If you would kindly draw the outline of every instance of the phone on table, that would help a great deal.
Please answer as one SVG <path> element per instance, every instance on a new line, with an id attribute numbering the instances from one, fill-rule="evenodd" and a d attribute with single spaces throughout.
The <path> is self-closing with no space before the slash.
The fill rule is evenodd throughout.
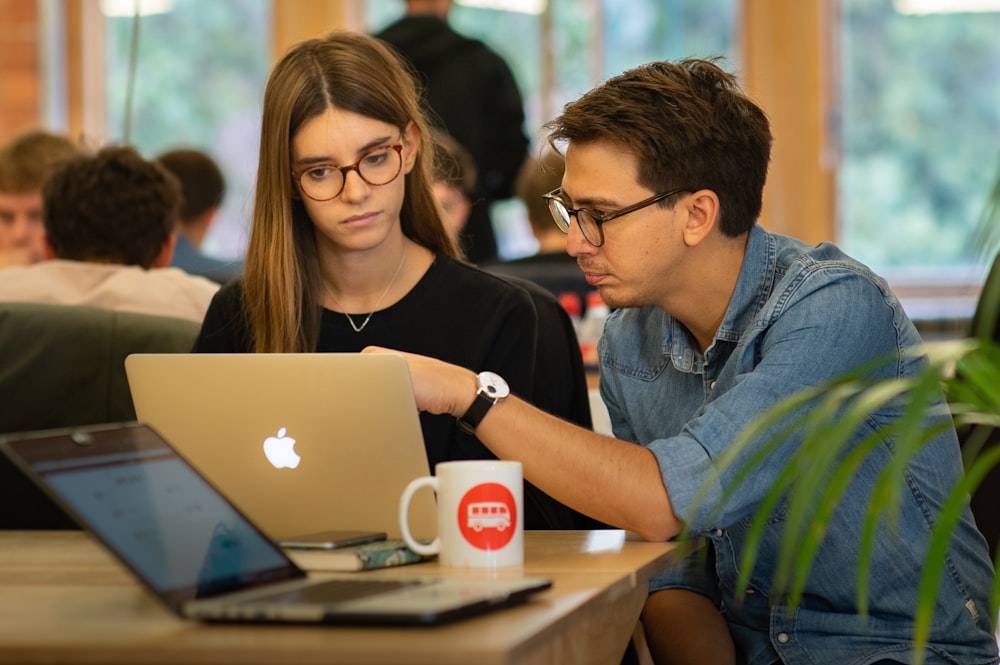
<path id="1" fill-rule="evenodd" d="M 388 535 L 384 532 L 357 530 L 329 530 L 280 540 L 279 544 L 283 547 L 291 549 L 333 549 L 357 545 L 385 540 Z"/>

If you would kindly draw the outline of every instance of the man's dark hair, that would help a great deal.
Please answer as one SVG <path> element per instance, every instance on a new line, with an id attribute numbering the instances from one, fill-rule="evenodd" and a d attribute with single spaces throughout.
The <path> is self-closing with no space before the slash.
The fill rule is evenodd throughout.
<path id="1" fill-rule="evenodd" d="M 226 184 L 224 176 L 216 161 L 209 155 L 201 151 L 193 149 L 176 149 L 161 154 L 156 160 L 176 177 L 180 181 L 183 199 L 180 211 L 180 222 L 183 226 L 196 220 L 207 211 L 221 205 L 225 194 Z"/>
<path id="2" fill-rule="evenodd" d="M 545 125 L 554 146 L 564 141 L 582 143 L 605 141 L 621 146 L 637 158 L 640 184 L 657 193 L 677 188 L 712 189 L 720 199 L 720 231 L 733 238 L 749 231 L 760 215 L 772 140 L 769 122 L 764 112 L 742 92 L 735 77 L 716 65 L 717 59 L 687 59 L 676 62 L 656 62 L 640 66 L 613 78 L 565 106 L 562 114 Z"/>
<path id="3" fill-rule="evenodd" d="M 82 155 L 68 161 L 52 174 L 43 188 L 44 224 L 49 244 L 58 258 L 82 261 L 104 262 L 151 267 L 176 226 L 181 193 L 177 179 L 160 165 L 144 159 L 135 149 L 125 146 L 108 146 L 92 155 Z"/>

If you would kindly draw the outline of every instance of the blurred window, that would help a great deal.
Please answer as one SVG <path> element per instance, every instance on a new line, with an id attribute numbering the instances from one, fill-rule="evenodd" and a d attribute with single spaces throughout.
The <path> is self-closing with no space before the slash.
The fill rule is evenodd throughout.
<path id="1" fill-rule="evenodd" d="M 992 183 L 998 176 L 1000 128 L 1000 2 L 990 11 L 953 11 L 975 5 L 983 8 L 992 3 L 927 0 L 841 0 L 841 103 L 839 111 L 842 153 L 838 173 L 838 243 L 849 253 L 871 266 L 901 289 L 914 282 L 940 286 L 980 283 L 984 265 L 974 229 L 981 219 Z"/>
<path id="2" fill-rule="evenodd" d="M 828 117 L 839 138 L 835 241 L 904 291 L 907 285 L 966 288 L 981 282 L 984 273 L 983 246 L 972 234 L 986 206 L 991 185 L 1000 177 L 996 136 L 1000 136 L 1000 39 L 1000 11 L 967 11 L 988 4 L 939 0 L 829 0 L 837 8 L 831 76 L 840 82 Z M 222 218 L 209 239 L 209 250 L 225 257 L 243 252 L 255 175 L 262 91 L 269 71 L 271 0 L 164 0 L 170 11 L 141 17 L 134 87 L 127 99 L 133 17 L 104 16 L 105 98 L 106 135 L 99 140 L 123 140 L 126 106 L 130 106 L 129 137 L 147 156 L 182 143 L 205 149 L 219 160 L 230 183 Z M 528 134 L 537 144 L 541 125 L 592 86 L 635 65 L 654 60 L 721 55 L 727 68 L 740 72 L 740 7 L 745 0 L 456 0 L 450 19 L 456 30 L 484 41 L 509 61 L 525 100 Z M 496 209 L 503 256 L 516 256 L 534 251 L 519 202 L 509 201 Z M 403 0 L 364 0 L 365 30 L 377 31 L 404 14 Z"/>
<path id="3" fill-rule="evenodd" d="M 202 250 L 228 259 L 243 254 L 248 233 L 258 152 L 261 102 L 269 67 L 271 0 L 146 0 L 138 6 L 151 12 L 141 15 L 137 33 L 133 31 L 136 0 L 109 2 L 103 4 L 105 71 L 105 135 L 97 138 L 103 141 L 130 141 L 148 159 L 170 148 L 187 147 L 203 150 L 215 158 L 226 176 L 227 192 L 219 218 L 211 228 Z M 133 36 L 137 34 L 133 79 L 129 79 Z"/>

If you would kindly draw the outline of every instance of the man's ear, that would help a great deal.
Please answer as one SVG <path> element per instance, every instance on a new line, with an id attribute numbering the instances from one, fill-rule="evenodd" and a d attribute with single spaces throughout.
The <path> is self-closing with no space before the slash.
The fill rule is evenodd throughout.
<path id="1" fill-rule="evenodd" d="M 176 232 L 172 232 L 164 242 L 159 253 L 150 268 L 163 268 L 169 266 L 174 253 L 177 237 Z"/>
<path id="2" fill-rule="evenodd" d="M 703 189 L 695 192 L 682 200 L 687 213 L 687 218 L 683 230 L 685 242 L 688 246 L 696 246 L 712 233 L 719 221 L 719 203 L 718 196 L 711 190 Z"/>
<path id="3" fill-rule="evenodd" d="M 48 239 L 46 234 L 43 238 L 43 255 L 45 260 L 50 260 L 58 258 L 57 254 L 53 249 Z"/>

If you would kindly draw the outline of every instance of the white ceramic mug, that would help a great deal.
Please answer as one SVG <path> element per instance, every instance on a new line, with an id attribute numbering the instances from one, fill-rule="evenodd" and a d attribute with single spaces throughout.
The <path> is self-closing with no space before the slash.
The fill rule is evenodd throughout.
<path id="1" fill-rule="evenodd" d="M 401 495 L 399 514 L 401 533 L 408 547 L 423 555 L 438 554 L 440 565 L 460 567 L 494 567 L 519 565 L 523 563 L 523 494 L 522 467 L 520 462 L 491 460 L 445 461 L 435 466 L 435 476 L 420 477 L 411 481 Z M 429 544 L 416 541 L 411 535 L 408 522 L 409 503 L 416 492 L 424 487 L 433 489 L 437 496 L 437 537 Z"/>

